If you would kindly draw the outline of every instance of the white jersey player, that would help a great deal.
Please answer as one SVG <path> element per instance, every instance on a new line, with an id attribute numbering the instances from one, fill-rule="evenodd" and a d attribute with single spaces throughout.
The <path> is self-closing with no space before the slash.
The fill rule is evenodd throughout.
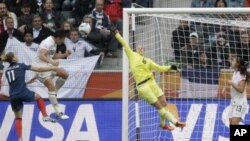
<path id="1" fill-rule="evenodd" d="M 43 40 L 40 44 L 37 54 L 36 58 L 34 60 L 33 65 L 36 66 L 42 67 L 49 66 L 53 65 L 54 66 L 58 66 L 60 62 L 56 59 L 58 59 L 70 56 L 70 52 L 69 51 L 65 51 L 67 52 L 63 54 L 59 53 L 61 54 L 56 53 L 56 46 L 61 44 L 64 43 L 65 36 L 65 32 L 60 30 L 59 30 L 55 32 L 53 36 L 50 36 Z M 59 68 L 56 72 L 56 73 L 51 72 L 47 72 L 39 73 L 37 74 L 38 80 L 39 80 L 48 88 L 49 94 L 48 98 L 52 104 L 55 111 L 56 116 L 59 118 L 64 119 L 68 119 L 69 117 L 60 111 L 59 112 L 59 107 L 58 102 L 56 97 L 57 95 L 57 90 L 60 89 L 65 82 L 68 77 L 68 73 L 62 68 Z M 53 76 L 58 76 L 55 86 L 52 80 Z"/>
<path id="2" fill-rule="evenodd" d="M 242 58 L 236 57 L 234 58 L 233 58 L 231 63 L 234 70 L 232 78 L 232 80 L 229 80 L 228 83 L 231 87 L 230 96 L 231 94 L 231 100 L 229 108 L 229 117 L 230 125 L 238 125 L 243 119 L 244 121 L 245 116 L 248 112 L 249 107 L 247 101 L 246 88 L 249 81 L 249 77 L 250 77 L 247 71 L 247 64 Z"/>

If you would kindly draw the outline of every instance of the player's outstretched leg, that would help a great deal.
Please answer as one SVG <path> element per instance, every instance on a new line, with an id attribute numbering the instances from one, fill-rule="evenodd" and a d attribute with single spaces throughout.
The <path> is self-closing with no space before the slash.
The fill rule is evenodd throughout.
<path id="1" fill-rule="evenodd" d="M 157 111 L 159 112 L 159 113 L 162 118 L 162 119 L 166 119 L 177 127 L 183 128 L 187 125 L 185 124 L 187 123 L 179 121 L 168 111 L 164 108 L 161 109 Z M 167 127 L 164 128 L 168 129 L 167 128 L 171 129 L 173 128 Z"/>
<path id="2" fill-rule="evenodd" d="M 174 127 L 171 126 L 166 124 L 165 121 L 167 118 L 170 122 L 175 123 L 178 121 L 174 118 L 174 116 L 170 114 L 169 113 L 162 105 L 158 99 L 157 101 L 152 104 L 152 106 L 154 106 L 158 111 L 160 118 L 160 123 L 161 123 L 160 125 L 161 129 L 165 129 L 170 131 L 174 130 Z"/>
<path id="3" fill-rule="evenodd" d="M 160 103 L 164 108 L 164 110 L 162 110 L 162 113 L 164 113 L 163 116 L 164 114 L 163 119 L 165 115 L 165 119 L 167 119 L 177 127 L 178 127 L 182 128 L 186 126 L 186 123 L 184 122 L 179 121 L 175 118 L 173 114 L 171 113 L 166 109 L 167 105 L 166 99 L 165 95 L 162 95 L 158 97 L 158 100 Z"/>
<path id="4" fill-rule="evenodd" d="M 164 120 L 164 123 L 167 118 L 171 123 L 176 123 L 177 121 L 177 119 L 169 112 L 163 107 L 162 108 L 158 110 L 161 120 Z M 173 127 L 169 125 L 168 125 L 164 124 L 166 125 L 161 124 L 161 128 L 166 129 L 170 131 L 174 130 L 174 127 Z"/>
<path id="5" fill-rule="evenodd" d="M 60 112 L 59 107 L 59 106 L 56 95 L 55 87 L 53 83 L 51 78 L 49 78 L 44 81 L 44 85 L 48 88 L 49 93 L 47 94 L 49 94 L 48 97 L 55 111 L 56 117 L 60 119 L 67 120 L 65 119 L 69 119 L 69 116 L 68 116 L 62 112 Z"/>
<path id="6" fill-rule="evenodd" d="M 62 112 L 60 112 L 59 107 L 59 106 L 56 96 L 56 92 L 54 91 L 49 91 L 49 99 L 55 111 L 56 117 L 60 119 L 67 120 L 65 119 L 69 119 L 69 117 L 65 114 Z"/>
<path id="7" fill-rule="evenodd" d="M 55 86 L 57 92 L 64 84 L 69 75 L 67 71 L 62 68 L 58 68 L 56 71 L 56 75 L 58 76 L 58 80 L 57 78 Z"/>
<path id="8" fill-rule="evenodd" d="M 56 121 L 56 120 L 52 118 L 49 116 L 48 116 L 44 102 L 44 101 L 40 96 L 39 94 L 35 94 L 35 97 L 38 107 L 40 110 L 43 116 L 43 121 L 48 122 L 50 122 L 55 123 Z"/>

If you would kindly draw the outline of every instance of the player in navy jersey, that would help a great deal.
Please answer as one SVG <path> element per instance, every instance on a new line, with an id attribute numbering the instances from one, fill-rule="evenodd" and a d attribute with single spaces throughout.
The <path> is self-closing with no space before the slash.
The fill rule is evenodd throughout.
<path id="1" fill-rule="evenodd" d="M 30 70 L 38 72 L 52 71 L 56 71 L 58 68 L 53 66 L 49 67 L 36 67 L 17 62 L 17 58 L 13 52 L 10 52 L 3 56 L 2 55 L 2 60 L 9 63 L 10 64 L 8 68 L 6 69 L 5 74 L 8 81 L 10 87 L 9 91 L 11 107 L 15 115 L 15 126 L 19 141 L 22 141 L 22 116 L 23 102 L 29 102 L 34 101 L 36 100 L 38 107 L 40 110 L 43 116 L 43 120 L 46 122 L 56 122 L 56 120 L 49 117 L 46 111 L 45 105 L 43 100 L 40 95 L 34 92 L 29 90 L 26 86 L 25 78 L 25 74 L 26 70 Z"/>

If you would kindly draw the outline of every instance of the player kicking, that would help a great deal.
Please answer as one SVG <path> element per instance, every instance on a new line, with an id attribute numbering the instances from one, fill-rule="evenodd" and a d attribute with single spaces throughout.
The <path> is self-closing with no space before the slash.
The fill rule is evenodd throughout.
<path id="1" fill-rule="evenodd" d="M 8 81 L 10 87 L 9 91 L 11 107 L 15 115 L 15 126 L 19 141 L 22 141 L 22 116 L 23 102 L 30 102 L 36 100 L 38 107 L 40 110 L 43 116 L 43 121 L 48 122 L 56 122 L 56 120 L 49 117 L 46 111 L 45 105 L 43 100 L 40 96 L 40 95 L 34 92 L 29 90 L 26 86 L 25 79 L 25 74 L 26 70 L 30 70 L 38 72 L 52 71 L 56 71 L 57 67 L 47 67 L 39 68 L 31 66 L 28 66 L 22 63 L 17 63 L 17 58 L 14 54 L 15 53 L 11 52 L 8 53 L 2 57 L 2 60 L 9 63 L 10 64 L 8 68 L 6 69 L 5 74 Z"/>
<path id="2" fill-rule="evenodd" d="M 33 65 L 39 67 L 58 66 L 60 62 L 56 59 L 59 59 L 67 57 L 71 54 L 69 53 L 71 52 L 67 51 L 63 54 L 60 53 L 56 53 L 56 46 L 64 43 L 65 36 L 66 36 L 64 31 L 60 30 L 59 30 L 55 32 L 53 36 L 50 36 L 43 40 L 40 44 L 38 51 L 38 53 L 33 62 Z M 44 84 L 48 89 L 49 96 L 48 97 L 54 108 L 56 116 L 61 119 L 68 119 L 69 117 L 59 110 L 59 105 L 57 99 L 57 90 L 59 90 L 63 85 L 68 77 L 68 73 L 62 68 L 60 68 L 55 72 L 41 72 L 37 74 L 37 76 L 38 80 Z M 55 86 L 52 80 L 54 76 L 58 76 Z"/>
<path id="3" fill-rule="evenodd" d="M 182 128 L 186 126 L 185 122 L 178 121 L 166 108 L 167 105 L 165 96 L 160 88 L 157 84 L 154 78 L 152 71 L 155 70 L 159 72 L 166 72 L 172 69 L 173 70 L 177 70 L 177 68 L 175 65 L 169 66 L 161 66 L 157 64 L 150 59 L 143 56 L 144 52 L 144 48 L 140 47 L 137 47 L 135 52 L 132 51 L 129 46 L 121 36 L 117 30 L 113 29 L 112 29 L 115 34 L 116 39 L 121 43 L 124 48 L 129 60 L 131 72 L 137 85 L 137 89 L 140 97 L 142 97 L 148 103 L 153 106 L 158 110 L 160 117 L 160 126 L 162 129 L 166 129 L 170 131 L 174 130 L 174 127 L 170 126 L 165 123 L 165 119 L 166 119 L 172 123 L 177 127 L 181 127 Z"/>
<path id="4" fill-rule="evenodd" d="M 229 113 L 228 113 L 230 125 L 239 125 L 240 122 L 244 120 L 245 116 L 248 112 L 249 107 L 247 102 L 246 87 L 246 86 L 250 79 L 250 75 L 248 74 L 247 69 L 248 65 L 247 64 L 243 59 L 238 57 L 234 57 L 231 62 L 232 66 L 232 67 L 234 70 L 232 78 L 232 80 L 229 80 L 228 83 L 231 87 L 230 95 L 231 97 L 231 102 L 229 108 Z"/>

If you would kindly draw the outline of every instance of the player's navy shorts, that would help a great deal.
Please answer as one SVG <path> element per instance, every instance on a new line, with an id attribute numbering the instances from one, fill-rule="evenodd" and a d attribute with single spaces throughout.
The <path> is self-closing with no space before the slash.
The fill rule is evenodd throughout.
<path id="1" fill-rule="evenodd" d="M 22 93 L 14 97 L 12 97 L 10 98 L 11 106 L 13 111 L 16 112 L 22 109 L 23 107 L 23 102 L 31 102 L 35 100 L 35 92 L 31 91 L 28 89 L 26 89 L 25 92 Z"/>

